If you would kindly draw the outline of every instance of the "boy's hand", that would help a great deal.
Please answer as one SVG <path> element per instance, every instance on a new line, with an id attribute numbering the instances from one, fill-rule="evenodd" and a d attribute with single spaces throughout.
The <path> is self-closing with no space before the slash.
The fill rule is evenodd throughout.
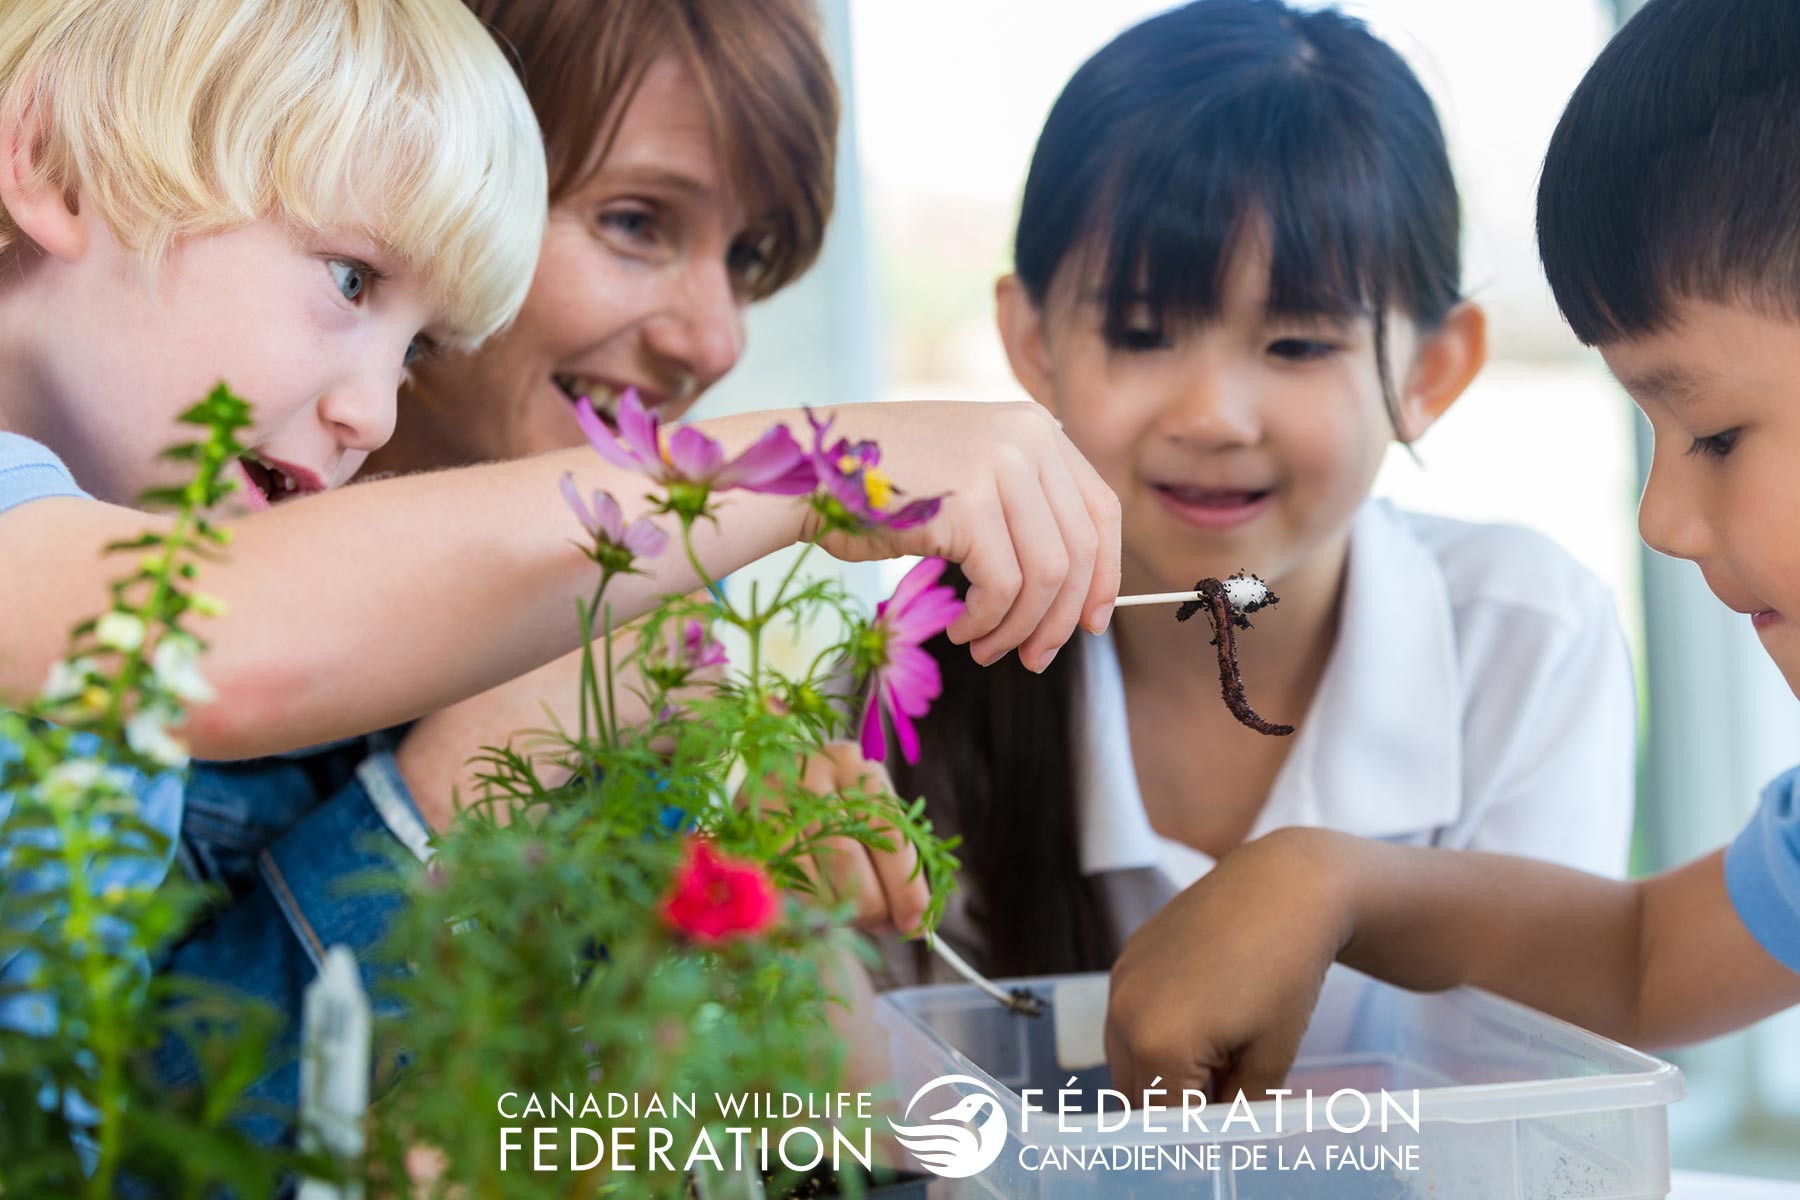
<path id="1" fill-rule="evenodd" d="M 1130 1097 L 1153 1086 L 1175 1096 L 1187 1088 L 1200 1089 L 1223 1101 L 1243 1090 L 1253 1101 L 1284 1081 L 1309 1021 L 1327 970 L 1346 940 L 1344 907 L 1334 890 L 1332 862 L 1345 848 L 1313 830 L 1289 828 L 1240 847 L 1133 934 L 1113 968 L 1104 1043 L 1116 1088 Z"/>
<path id="2" fill-rule="evenodd" d="M 1025 403 L 912 403 L 847 406 L 835 414 L 844 437 L 875 439 L 882 449 L 882 468 L 910 497 L 945 495 L 940 514 L 920 527 L 861 538 L 828 536 L 823 544 L 832 555 L 851 561 L 898 555 L 940 556 L 959 564 L 970 581 L 966 611 L 948 630 L 954 644 L 969 643 L 974 660 L 986 666 L 1016 647 L 1026 667 L 1041 672 L 1079 624 L 1096 634 L 1107 627 L 1120 580 L 1120 517 L 1118 500 L 1041 406 Z"/>
<path id="3" fill-rule="evenodd" d="M 917 930 L 931 898 L 913 846 L 890 831 L 896 847 L 891 851 L 877 851 L 847 837 L 822 842 L 800 865 L 823 901 L 850 898 L 856 903 L 855 926 L 868 933 L 893 932 L 908 934 Z M 831 743 L 805 763 L 799 784 L 816 795 L 829 796 L 848 789 L 892 793 L 893 787 L 883 764 L 864 759 L 858 747 L 850 742 Z"/>

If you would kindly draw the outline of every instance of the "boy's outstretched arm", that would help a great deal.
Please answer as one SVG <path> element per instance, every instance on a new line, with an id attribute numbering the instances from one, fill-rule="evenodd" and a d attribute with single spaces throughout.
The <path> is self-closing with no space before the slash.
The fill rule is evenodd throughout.
<path id="1" fill-rule="evenodd" d="M 204 569 L 199 585 L 229 609 L 197 630 L 212 644 L 203 666 L 220 699 L 193 712 L 185 731 L 193 754 L 218 759 L 249 757 L 311 745 L 408 721 L 509 680 L 578 647 L 575 601 L 591 596 L 597 573 L 575 546 L 580 531 L 557 486 L 565 471 L 582 487 L 613 492 L 631 517 L 645 509 L 646 482 L 582 448 L 526 460 L 374 482 L 282 505 L 236 523 L 229 558 Z M 913 495 L 948 494 L 939 515 L 919 528 L 886 533 L 878 545 L 826 544 L 841 556 L 941 555 L 962 563 L 983 590 L 951 632 L 985 662 L 1016 648 L 1037 667 L 1082 623 L 1103 628 L 1118 589 L 1118 503 L 1043 411 L 1029 405 L 891 404 L 838 409 L 836 433 L 879 441 L 890 476 Z M 0 563 L 6 563 L 5 622 L 0 627 L 0 705 L 35 694 L 76 623 L 106 608 L 106 584 L 122 570 L 100 547 L 136 535 L 157 518 L 93 501 L 49 497 L 0 514 Z M 802 498 L 723 494 L 718 523 L 698 522 L 694 542 L 699 559 L 715 578 L 807 535 L 809 512 Z M 608 595 L 620 622 L 645 611 L 660 594 L 699 586 L 685 555 L 673 546 L 642 575 L 617 578 Z M 804 413 L 789 411 L 720 418 L 700 426 L 734 453 L 779 420 L 809 439 Z"/>
<path id="2" fill-rule="evenodd" d="M 1323 830 L 1289 828 L 1238 849 L 1134 934 L 1113 970 L 1106 1039 L 1116 1083 L 1129 1095 L 1147 1088 L 1208 1088 L 1216 1095 L 1259 1094 L 1282 1084 L 1310 1018 L 1326 970 L 1335 960 L 1414 991 L 1476 985 L 1636 1046 L 1655 1047 L 1717 1034 L 1800 1001 L 1800 977 L 1771 958 L 1741 924 L 1726 892 L 1720 852 L 1651 879 L 1626 884 L 1523 858 L 1390 845 Z"/>

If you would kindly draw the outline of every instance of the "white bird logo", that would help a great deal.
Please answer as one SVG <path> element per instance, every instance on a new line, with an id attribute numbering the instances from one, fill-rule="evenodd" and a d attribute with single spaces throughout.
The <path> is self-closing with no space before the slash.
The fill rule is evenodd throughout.
<path id="1" fill-rule="evenodd" d="M 936 1078 L 920 1088 L 909 1103 L 905 1115 L 909 1117 L 922 1096 L 941 1086 L 955 1084 L 969 1085 L 979 1091 L 964 1095 L 954 1106 L 930 1116 L 931 1124 L 904 1125 L 888 1119 L 897 1139 L 919 1163 L 942 1178 L 968 1178 L 994 1164 L 1005 1143 L 1008 1129 L 1000 1104 L 987 1085 L 969 1076 L 952 1075 Z"/>

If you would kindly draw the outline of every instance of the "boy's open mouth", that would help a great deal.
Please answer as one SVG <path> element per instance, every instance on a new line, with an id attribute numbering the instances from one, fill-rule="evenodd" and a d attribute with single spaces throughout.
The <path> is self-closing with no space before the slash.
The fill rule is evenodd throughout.
<path id="1" fill-rule="evenodd" d="M 622 390 L 603 382 L 570 375 L 556 375 L 551 378 L 555 386 L 571 404 L 589 403 L 610 432 L 618 433 L 618 420 L 619 402 Z"/>
<path id="2" fill-rule="evenodd" d="M 324 490 L 324 484 L 317 476 L 304 468 L 274 460 L 252 451 L 240 456 L 238 461 L 247 486 L 242 492 L 252 510 L 259 510 L 301 496 Z"/>

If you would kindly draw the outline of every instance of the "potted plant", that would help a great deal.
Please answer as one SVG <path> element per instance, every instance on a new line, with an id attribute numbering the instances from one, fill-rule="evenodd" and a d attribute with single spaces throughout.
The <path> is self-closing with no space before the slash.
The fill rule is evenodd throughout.
<path id="1" fill-rule="evenodd" d="M 814 418 L 809 447 L 778 426 L 734 459 L 691 427 L 670 434 L 628 394 L 614 435 L 584 406 L 584 428 L 598 453 L 645 476 L 655 512 L 676 527 L 672 537 L 647 519 L 628 525 L 614 497 L 564 491 L 597 574 L 594 595 L 579 611 L 589 642 L 576 729 L 548 729 L 484 755 L 483 785 L 418 876 L 391 947 L 405 1022 L 387 1033 L 410 1059 L 406 1077 L 372 1112 L 372 1186 L 392 1189 L 429 1146 L 433 1195 L 501 1198 L 548 1195 L 543 1176 L 518 1170 L 541 1127 L 573 1196 L 603 1177 L 610 1196 L 675 1196 L 688 1187 L 743 1196 L 746 1180 L 767 1177 L 768 1194 L 828 1195 L 837 1187 L 808 1164 L 815 1141 L 869 1144 L 868 1118 L 809 1123 L 779 1112 L 727 1112 L 719 1097 L 827 1097 L 836 1090 L 842 1053 L 831 1025 L 834 967 L 868 951 L 850 928 L 850 905 L 819 894 L 805 863 L 825 843 L 842 837 L 882 849 L 909 842 L 934 890 L 927 926 L 935 925 L 957 862 L 914 802 L 864 784 L 820 796 L 803 785 L 804 762 L 853 728 L 878 759 L 891 721 L 905 751 L 917 754 L 910 723 L 936 695 L 936 670 L 918 645 L 947 626 L 961 609 L 934 559 L 918 564 L 871 619 L 832 580 L 801 581 L 802 554 L 771 594 L 733 600 L 706 575 L 692 546 L 697 523 L 728 520 L 734 491 L 809 495 L 819 539 L 924 521 L 938 508 L 934 497 L 900 503 L 875 446 L 832 437 L 830 422 Z M 684 553 L 708 587 L 699 595 L 667 595 L 627 636 L 617 636 L 608 586 L 652 556 Z M 495 1100 L 508 1093 L 632 1099 L 657 1110 L 523 1119 L 508 1168 L 502 1171 Z M 796 674 L 772 666 L 763 639 L 775 627 L 837 630 L 838 636 Z M 668 1156 L 618 1162 L 620 1132 L 650 1126 L 667 1134 Z M 617 716 L 627 687 L 649 719 L 632 725 Z M 546 763 L 573 774 L 568 785 L 545 786 Z M 746 650 L 728 662 L 720 635 L 728 629 Z M 598 1134 L 569 1147 L 573 1124 Z"/>
<path id="2" fill-rule="evenodd" d="M 6 978 L 0 1003 L 40 1006 L 0 1034 L 0 1191 L 110 1197 L 128 1179 L 177 1195 L 267 1195 L 298 1172 L 333 1194 L 491 1198 L 605 1193 L 613 1196 L 862 1194 L 860 1171 L 831 1172 L 869 1156 L 871 1113 L 831 1111 L 841 1071 L 835 972 L 869 950 L 851 930 L 849 903 L 820 894 L 806 863 L 828 841 L 912 847 L 934 893 L 925 925 L 935 925 L 957 862 L 914 802 L 865 783 L 819 795 L 803 784 L 804 762 L 852 729 L 879 759 L 890 722 L 906 754 L 917 754 L 910 723 L 936 695 L 936 672 L 919 647 L 960 611 L 934 560 L 919 563 L 871 618 L 833 580 L 802 580 L 799 561 L 769 596 L 733 600 L 711 580 L 699 596 L 669 595 L 627 632 L 615 628 L 608 586 L 660 554 L 694 555 L 697 523 L 729 520 L 733 492 L 807 495 L 818 540 L 929 520 L 937 499 L 900 500 L 874 445 L 832 437 L 830 421 L 814 419 L 808 445 L 779 426 L 734 459 L 693 428 L 667 432 L 629 396 L 616 435 L 584 408 L 583 424 L 598 453 L 643 475 L 660 521 L 626 522 L 615 499 L 563 486 L 580 543 L 595 566 L 595 591 L 578 612 L 588 639 L 576 728 L 539 731 L 485 753 L 482 785 L 422 865 L 409 858 L 373 886 L 404 886 L 407 898 L 386 950 L 403 1019 L 375 1020 L 376 1099 L 352 1138 L 339 1126 L 303 1130 L 304 1155 L 255 1146 L 233 1126 L 279 1020 L 265 1009 L 150 975 L 148 962 L 181 931 L 204 898 L 165 870 L 170 839 L 143 810 L 144 780 L 186 764 L 172 729 L 184 704 L 208 699 L 194 619 L 216 607 L 192 586 L 201 560 L 226 542 L 204 515 L 223 497 L 248 407 L 222 387 L 187 416 L 206 436 L 169 454 L 195 466 L 191 484 L 149 498 L 176 512 L 171 527 L 118 548 L 136 557 L 108 612 L 82 626 L 36 707 L 0 717 L 15 754 L 0 765 L 9 879 L 0 903 L 0 960 L 35 966 Z M 208 1082 L 180 1097 L 158 1092 L 141 1064 L 161 1038 L 189 1039 Z M 799 673 L 772 666 L 763 640 L 775 628 L 831 628 L 837 636 Z M 525 1111 L 509 1123 L 496 1109 L 507 1094 L 606 1100 L 597 1111 Z M 330 1071 L 363 1071 L 367 1046 L 305 1070 L 311 1089 L 360 1098 Z M 520 1167 L 548 1131 L 561 1134 L 554 1176 Z M 634 691 L 647 720 L 622 720 L 620 698 Z M 745 650 L 728 662 L 719 635 L 728 629 Z M 137 864 L 123 884 L 96 864 Z M 653 1146 L 625 1136 L 654 1128 Z"/>

